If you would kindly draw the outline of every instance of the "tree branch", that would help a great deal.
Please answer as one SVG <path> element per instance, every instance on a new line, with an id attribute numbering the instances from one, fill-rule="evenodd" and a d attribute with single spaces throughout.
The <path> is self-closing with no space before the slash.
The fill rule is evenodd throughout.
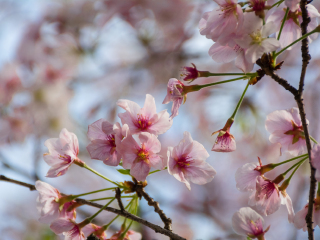
<path id="1" fill-rule="evenodd" d="M 153 206 L 154 207 L 154 211 L 159 214 L 159 215 L 165 226 L 163 227 L 166 229 L 170 231 L 172 231 L 172 223 L 171 219 L 167 217 L 163 211 L 163 210 L 160 209 L 159 203 L 149 196 L 145 191 L 143 187 L 141 187 L 138 185 L 136 189 L 136 193 L 137 191 L 138 195 L 143 196 L 143 198 L 147 201 L 149 206 Z"/>
<path id="2" fill-rule="evenodd" d="M 299 95 L 294 97 L 298 105 L 302 123 L 306 141 L 309 157 L 309 162 L 311 170 L 310 180 L 309 199 L 308 212 L 305 219 L 307 224 L 308 232 L 308 240 L 314 240 L 313 217 L 314 197 L 315 199 L 316 188 L 315 169 L 311 163 L 311 143 L 307 124 L 306 117 L 303 100 L 303 95 L 304 83 L 306 71 L 309 61 L 311 58 L 308 47 L 308 37 L 302 40 L 301 52 L 302 54 L 302 67 L 299 85 Z M 307 0 L 300 0 L 300 7 L 302 14 L 302 18 L 303 20 L 301 24 L 301 30 L 303 36 L 307 33 L 307 28 L 310 21 L 310 17 L 308 16 L 307 5 Z"/>
<path id="3" fill-rule="evenodd" d="M 175 240 L 185 240 L 187 239 L 183 238 L 169 230 L 149 222 L 124 210 L 124 211 L 119 210 L 111 207 L 107 207 L 103 210 L 114 213 L 137 222 L 146 226 L 158 233 L 165 235 Z M 36 190 L 35 186 L 31 184 L 26 183 L 12 179 L 6 177 L 2 175 L 0 175 L 0 180 L 9 182 L 23 186 L 29 188 L 31 191 Z M 88 201 L 80 198 L 75 199 L 75 201 L 81 204 L 90 206 L 98 208 L 102 208 L 104 206 L 99 204 L 91 202 Z"/>

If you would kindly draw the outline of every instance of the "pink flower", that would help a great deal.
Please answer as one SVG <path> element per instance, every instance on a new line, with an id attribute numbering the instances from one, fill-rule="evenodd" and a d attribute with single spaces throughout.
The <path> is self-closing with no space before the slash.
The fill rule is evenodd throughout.
<path id="1" fill-rule="evenodd" d="M 177 146 L 173 148 L 169 147 L 167 152 L 168 158 L 168 169 L 169 173 L 175 177 L 179 181 L 184 183 L 190 191 L 191 190 L 190 181 L 196 184 L 202 185 L 207 183 L 211 181 L 215 176 L 216 172 L 212 166 L 204 161 L 210 156 L 203 146 L 203 145 L 198 142 L 193 140 L 189 132 L 184 132 L 184 137 Z"/>
<path id="2" fill-rule="evenodd" d="M 248 163 L 239 168 L 236 172 L 235 176 L 237 189 L 243 192 L 249 191 L 253 191 L 257 188 L 256 187 L 257 178 L 262 175 L 259 170 L 261 169 L 261 165 L 262 164 L 254 162 L 256 163 Z"/>
<path id="3" fill-rule="evenodd" d="M 102 160 L 106 165 L 116 166 L 120 163 L 121 159 L 121 154 L 118 153 L 116 149 L 116 142 L 120 143 L 123 138 L 127 136 L 128 131 L 128 127 L 126 124 L 121 128 L 120 123 L 113 125 L 106 120 L 100 119 L 89 126 L 87 135 L 91 142 L 87 147 L 87 149 L 92 159 Z"/>
<path id="4" fill-rule="evenodd" d="M 93 224 L 88 224 L 84 222 L 78 224 L 73 221 L 75 220 L 64 218 L 60 218 L 56 220 L 50 225 L 51 230 L 56 234 L 62 234 L 65 236 L 65 240 L 86 240 L 87 236 L 89 236 L 95 230 L 92 225 Z"/>
<path id="5" fill-rule="evenodd" d="M 86 231 L 90 232 L 92 230 L 90 230 L 91 228 L 95 230 L 92 232 L 91 233 L 93 234 L 101 240 L 107 240 L 107 235 L 104 228 L 91 223 L 87 225 L 83 228 L 83 231 L 88 232 Z M 89 233 L 88 235 L 90 235 Z"/>
<path id="6" fill-rule="evenodd" d="M 127 232 L 124 237 L 125 238 L 120 238 L 120 237 L 124 231 L 124 229 L 121 229 L 120 231 L 112 235 L 111 238 L 107 239 L 108 240 L 140 240 L 142 239 L 142 235 L 141 234 L 131 230 L 127 231 Z"/>
<path id="7" fill-rule="evenodd" d="M 236 150 L 236 142 L 234 137 L 231 133 L 230 135 L 230 129 L 233 123 L 233 120 L 228 119 L 228 120 L 223 129 L 220 129 L 220 130 L 213 133 L 211 134 L 219 133 L 217 138 L 212 148 L 212 151 L 221 152 L 231 152 Z"/>
<path id="8" fill-rule="evenodd" d="M 196 78 L 200 77 L 199 74 L 199 72 L 194 64 L 192 62 L 193 67 L 183 67 L 183 70 L 181 76 L 184 76 L 183 80 L 185 81 L 189 81 L 191 82 L 195 80 Z"/>
<path id="9" fill-rule="evenodd" d="M 289 11 L 287 18 L 283 27 L 279 41 L 282 48 L 287 46 L 302 36 L 301 31 L 300 24 L 302 23 L 302 19 L 300 7 L 299 8 L 298 4 L 296 10 Z M 275 25 L 276 32 L 276 37 L 278 37 L 279 32 L 286 10 L 282 4 L 279 8 L 275 8 L 275 10 L 268 14 L 267 23 L 272 21 Z M 318 26 L 318 22 L 317 19 L 320 15 L 317 9 L 313 5 L 309 4 L 307 6 L 308 14 L 311 20 L 307 28 L 308 33 Z M 317 38 L 318 34 L 319 33 L 315 33 L 308 37 L 310 43 Z M 293 46 L 289 48 L 286 50 L 291 50 Z"/>
<path id="10" fill-rule="evenodd" d="M 210 12 L 207 12 L 203 14 L 202 18 L 199 23 L 200 35 L 204 35 L 208 38 L 214 40 L 212 41 L 223 43 L 224 38 L 236 31 L 242 25 L 243 19 L 243 13 L 241 7 L 237 4 L 237 0 L 214 0 L 219 5 L 220 9 L 215 9 Z"/>
<path id="11" fill-rule="evenodd" d="M 75 134 L 70 132 L 65 128 L 60 131 L 59 138 L 53 138 L 46 140 L 44 145 L 48 148 L 49 152 L 44 154 L 44 159 L 47 164 L 51 167 L 47 173 L 46 177 L 57 177 L 65 174 L 68 169 L 72 163 L 80 164 L 84 164 L 77 156 L 79 152 L 79 147 L 78 140 Z"/>
<path id="12" fill-rule="evenodd" d="M 182 103 L 186 101 L 186 94 L 184 94 L 183 90 L 184 84 L 178 80 L 174 78 L 170 78 L 167 87 L 167 94 L 164 100 L 163 99 L 163 104 L 168 104 L 171 100 L 173 103 L 171 111 L 171 115 L 170 118 L 173 118 L 178 115 L 178 110 Z"/>
<path id="13" fill-rule="evenodd" d="M 311 160 L 312 158 L 311 162 L 314 168 L 316 168 L 316 173 L 315 177 L 318 182 L 320 181 L 320 146 L 318 143 L 316 146 L 315 145 L 311 151 Z"/>
<path id="14" fill-rule="evenodd" d="M 302 124 L 298 108 L 293 108 L 289 110 L 282 110 L 273 112 L 268 115 L 265 125 L 267 131 L 271 133 L 269 139 L 271 143 L 280 143 L 284 151 L 288 151 L 291 154 L 295 156 L 299 155 L 306 151 L 306 144 Z"/>
<path id="15" fill-rule="evenodd" d="M 275 25 L 271 22 L 265 25 L 262 25 L 262 19 L 258 17 L 253 13 L 245 13 L 244 18 L 244 23 L 241 30 L 241 37 L 234 40 L 241 48 L 246 49 L 245 55 L 246 61 L 253 63 L 265 53 L 270 52 L 277 50 L 281 46 L 278 40 L 274 38 L 268 38 L 268 36 L 275 32 Z"/>
<path id="16" fill-rule="evenodd" d="M 277 211 L 279 208 L 281 204 L 281 199 L 280 192 L 278 188 L 278 185 L 274 183 L 270 180 L 269 179 L 265 179 L 260 176 L 257 180 L 256 187 L 255 199 L 249 204 L 252 205 L 256 205 L 258 210 L 262 212 L 266 216 L 271 214 Z"/>
<path id="17" fill-rule="evenodd" d="M 298 229 L 303 229 L 303 231 L 307 231 L 307 226 L 306 221 L 305 219 L 308 212 L 308 205 L 310 204 L 306 204 L 302 210 L 298 211 L 294 217 L 294 222 L 293 220 L 294 226 Z M 313 227 L 317 226 L 317 224 L 320 228 L 320 200 L 318 196 L 315 199 L 315 201 L 313 209 L 313 223 L 314 223 Z"/>
<path id="18" fill-rule="evenodd" d="M 126 110 L 126 112 L 118 115 L 121 119 L 122 125 L 127 124 L 130 130 L 131 134 L 135 134 L 141 132 L 148 132 L 157 135 L 162 134 L 168 130 L 172 126 L 172 121 L 170 121 L 168 112 L 165 109 L 157 114 L 156 111 L 156 107 L 154 98 L 151 95 L 147 94 L 144 106 L 142 109 L 137 103 L 131 101 L 122 99 L 118 100 L 117 105 Z"/>
<path id="19" fill-rule="evenodd" d="M 125 139 L 123 141 L 121 145 L 120 144 L 120 149 L 122 153 L 123 167 L 126 169 L 130 169 L 130 174 L 135 177 L 139 181 L 145 181 L 151 168 L 152 167 L 156 169 L 161 169 L 165 166 L 163 166 L 162 158 L 156 153 L 159 153 L 161 149 L 161 144 L 156 135 L 145 132 L 138 135 L 138 142 L 130 135 Z"/>
<path id="20" fill-rule="evenodd" d="M 243 236 L 252 238 L 256 238 L 260 240 L 264 239 L 264 234 L 269 230 L 270 226 L 265 230 L 263 229 L 264 221 L 262 217 L 256 212 L 250 208 L 248 207 L 244 207 L 234 214 L 232 218 L 232 226 L 235 232 L 238 234 Z"/>
<path id="21" fill-rule="evenodd" d="M 251 72 L 253 68 L 254 64 L 254 63 L 248 61 L 245 57 L 246 49 L 243 48 L 236 44 L 234 40 L 237 36 L 235 34 L 233 39 L 223 45 L 217 42 L 212 45 L 212 46 L 209 50 L 209 54 L 215 62 L 221 63 L 225 63 L 230 62 L 236 58 L 235 63 L 236 67 L 243 71 L 245 73 Z"/>
<path id="22" fill-rule="evenodd" d="M 290 197 L 286 192 L 286 190 L 282 190 L 284 191 L 280 191 L 281 195 L 281 204 L 286 205 L 288 212 L 288 219 L 289 223 L 293 223 L 294 221 L 294 217 L 295 217 L 292 201 Z"/>
<path id="23" fill-rule="evenodd" d="M 48 184 L 44 182 L 37 180 L 35 186 L 36 188 L 39 193 L 39 195 L 37 199 L 37 208 L 40 213 L 41 217 L 39 219 L 40 222 L 45 223 L 50 223 L 54 220 L 58 218 L 64 218 L 75 219 L 76 215 L 75 209 L 71 210 L 72 211 L 67 211 L 70 206 L 74 203 L 76 203 L 74 201 L 68 202 L 64 204 L 62 209 L 60 208 L 61 204 L 59 201 L 62 197 L 59 191 Z"/>

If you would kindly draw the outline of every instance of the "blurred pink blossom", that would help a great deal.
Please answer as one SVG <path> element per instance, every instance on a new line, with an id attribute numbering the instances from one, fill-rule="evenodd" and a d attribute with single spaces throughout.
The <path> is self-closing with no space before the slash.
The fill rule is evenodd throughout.
<path id="1" fill-rule="evenodd" d="M 127 231 L 127 232 L 124 237 L 125 238 L 121 238 L 121 236 L 124 231 L 124 229 L 121 229 L 121 230 L 112 235 L 109 239 L 106 240 L 140 240 L 142 239 L 142 235 L 141 234 L 136 232 L 132 230 Z"/>
<path id="2" fill-rule="evenodd" d="M 271 143 L 280 143 L 282 147 L 282 150 L 287 151 L 292 155 L 296 156 L 305 152 L 306 150 L 306 144 L 302 124 L 298 108 L 293 108 L 286 110 L 274 111 L 268 115 L 265 124 L 267 131 L 271 133 L 269 139 Z"/>

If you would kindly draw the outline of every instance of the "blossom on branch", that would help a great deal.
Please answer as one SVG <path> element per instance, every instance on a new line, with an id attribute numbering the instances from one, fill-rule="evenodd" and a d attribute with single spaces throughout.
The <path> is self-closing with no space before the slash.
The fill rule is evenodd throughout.
<path id="1" fill-rule="evenodd" d="M 259 170 L 261 168 L 261 164 L 256 162 L 254 163 L 248 163 L 239 168 L 236 172 L 235 176 L 237 189 L 243 192 L 249 191 L 253 191 L 256 189 L 256 185 L 257 179 L 261 174 Z"/>
<path id="2" fill-rule="evenodd" d="M 262 19 L 258 17 L 253 13 L 246 13 L 244 16 L 244 23 L 239 34 L 241 37 L 237 38 L 234 40 L 241 48 L 246 49 L 245 55 L 246 61 L 253 63 L 265 53 L 271 52 L 276 50 L 281 46 L 278 40 L 274 38 L 268 38 L 268 36 L 275 32 L 275 27 L 274 23 L 270 22 L 265 25 L 262 25 Z"/>
<path id="3" fill-rule="evenodd" d="M 169 118 L 169 114 L 166 109 L 158 113 L 156 111 L 156 107 L 154 98 L 149 94 L 147 94 L 144 106 L 142 109 L 137 103 L 131 101 L 122 99 L 118 100 L 117 105 L 126 110 L 126 112 L 117 114 L 120 118 L 123 125 L 127 124 L 132 135 L 133 134 L 144 132 L 148 132 L 157 135 L 165 133 L 172 125 L 172 120 L 171 122 Z"/>
<path id="4" fill-rule="evenodd" d="M 205 160 L 209 157 L 208 153 L 203 146 L 203 145 L 198 142 L 193 140 L 189 132 L 184 132 L 184 137 L 177 146 L 168 148 L 167 157 L 168 155 L 168 172 L 172 175 L 178 180 L 186 185 L 189 190 L 191 189 L 190 185 L 190 181 L 196 184 L 202 185 L 207 183 L 211 181 L 214 177 L 216 173 L 213 167 L 208 164 Z"/>
<path id="5" fill-rule="evenodd" d="M 139 181 L 145 181 L 148 175 L 151 168 L 152 167 L 159 170 L 164 168 L 162 157 L 158 155 L 161 149 L 161 144 L 156 135 L 145 132 L 138 135 L 138 142 L 130 135 L 125 139 L 123 141 L 120 146 L 120 150 L 122 154 L 123 167 L 126 169 L 130 169 L 130 174 L 135 177 Z"/>
<path id="6" fill-rule="evenodd" d="M 248 207 L 243 207 L 237 212 L 233 215 L 232 220 L 232 227 L 236 233 L 243 236 L 252 238 L 256 238 L 260 240 L 264 239 L 264 234 L 269 230 L 270 226 L 265 229 L 263 228 L 264 222 L 263 218 L 256 212 L 252 209 Z"/>
<path id="7" fill-rule="evenodd" d="M 216 139 L 214 144 L 212 148 L 212 151 L 221 152 L 231 152 L 236 150 L 236 142 L 234 137 L 231 133 L 230 135 L 230 129 L 233 123 L 233 120 L 228 119 L 228 120 L 223 129 L 221 129 L 218 131 L 212 133 L 212 135 L 218 133 L 217 139 Z"/>
<path id="8" fill-rule="evenodd" d="M 122 235 L 125 230 L 126 229 L 121 228 L 121 230 L 115 233 L 108 239 L 106 240 L 140 240 L 142 239 L 142 235 L 139 233 L 132 230 L 128 230 L 122 239 Z"/>
<path id="9" fill-rule="evenodd" d="M 301 10 L 299 4 L 296 10 L 289 10 L 288 14 L 283 27 L 279 41 L 282 48 L 287 46 L 302 36 L 301 31 L 300 25 L 302 22 Z M 276 37 L 278 37 L 280 28 L 282 24 L 282 21 L 284 17 L 286 12 L 286 8 L 281 4 L 279 8 L 275 8 L 267 18 L 267 23 L 271 22 L 275 25 L 276 33 Z M 309 4 L 306 7 L 311 21 L 308 25 L 307 30 L 309 32 L 315 29 L 318 25 L 318 20 L 317 20 L 320 15 L 317 9 L 313 5 Z M 316 39 L 319 33 L 314 33 L 308 37 L 309 44 Z M 286 49 L 291 50 L 295 45 Z"/>
<path id="10" fill-rule="evenodd" d="M 213 41 L 223 43 L 225 38 L 234 32 L 242 26 L 243 20 L 243 12 L 240 5 L 237 4 L 237 0 L 214 0 L 219 5 L 219 9 L 215 9 L 210 12 L 204 13 L 199 23 L 200 34 L 205 35 L 208 39 L 212 39 Z"/>
<path id="11" fill-rule="evenodd" d="M 180 106 L 181 106 L 182 102 L 184 103 L 186 100 L 187 95 L 183 92 L 183 90 L 184 84 L 180 81 L 174 78 L 171 78 L 168 83 L 167 88 L 167 94 L 164 100 L 163 99 L 163 104 L 168 104 L 171 100 L 173 103 L 171 110 L 171 114 L 170 118 L 173 118 L 178 115 L 178 111 Z"/>
<path id="12" fill-rule="evenodd" d="M 308 212 L 308 205 L 310 204 L 306 204 L 302 209 L 303 210 L 298 211 L 294 217 L 294 222 L 293 220 L 294 226 L 298 229 L 303 229 L 303 231 L 307 231 L 307 224 L 305 219 Z M 320 228 L 320 199 L 318 195 L 314 200 L 313 213 L 313 228 L 318 225 Z"/>
<path id="13" fill-rule="evenodd" d="M 65 240 L 86 240 L 86 239 L 91 233 L 95 231 L 95 230 L 92 225 L 85 222 L 84 222 L 77 224 L 74 220 L 65 218 L 60 218 L 56 220 L 50 225 L 51 230 L 56 234 L 62 234 L 65 236 Z"/>
<path id="14" fill-rule="evenodd" d="M 49 152 L 44 154 L 44 159 L 47 164 L 51 167 L 47 173 L 46 177 L 57 177 L 65 174 L 68 169 L 73 162 L 80 165 L 84 163 L 77 157 L 79 150 L 79 146 L 77 136 L 73 133 L 64 128 L 60 131 L 59 138 L 53 138 L 46 140 L 44 145 L 48 148 Z"/>
<path id="15" fill-rule="evenodd" d="M 116 149 L 117 144 L 115 143 L 120 143 L 123 138 L 127 136 L 129 130 L 126 123 L 122 128 L 119 123 L 114 125 L 114 126 L 105 119 L 101 119 L 89 125 L 87 135 L 91 142 L 87 147 L 87 149 L 92 159 L 102 160 L 106 165 L 116 166 L 120 163 L 121 159 L 121 154 L 118 153 Z"/>
<path id="16" fill-rule="evenodd" d="M 304 134 L 301 120 L 298 108 L 292 108 L 287 110 L 274 111 L 268 115 L 266 121 L 265 126 L 267 131 L 271 133 L 269 139 L 271 143 L 280 143 L 283 151 L 287 151 L 294 156 L 300 155 L 306 151 L 306 143 Z M 307 122 L 308 125 L 308 119 Z"/>
<path id="17" fill-rule="evenodd" d="M 75 202 L 73 201 L 65 203 L 61 202 L 62 196 L 59 191 L 47 183 L 37 180 L 35 186 L 39 194 L 37 201 L 37 208 L 41 216 L 38 220 L 42 223 L 50 223 L 58 218 L 64 218 L 75 219 L 76 215 L 75 208 L 68 212 L 68 208 Z"/>

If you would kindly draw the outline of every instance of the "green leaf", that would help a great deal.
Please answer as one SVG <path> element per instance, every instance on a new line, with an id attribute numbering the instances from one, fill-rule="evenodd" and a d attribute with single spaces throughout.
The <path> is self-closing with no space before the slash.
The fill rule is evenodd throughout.
<path id="1" fill-rule="evenodd" d="M 130 170 L 126 169 L 117 169 L 118 172 L 124 175 L 130 175 Z"/>
<path id="2" fill-rule="evenodd" d="M 247 240 L 253 240 L 249 237 L 247 237 Z"/>

